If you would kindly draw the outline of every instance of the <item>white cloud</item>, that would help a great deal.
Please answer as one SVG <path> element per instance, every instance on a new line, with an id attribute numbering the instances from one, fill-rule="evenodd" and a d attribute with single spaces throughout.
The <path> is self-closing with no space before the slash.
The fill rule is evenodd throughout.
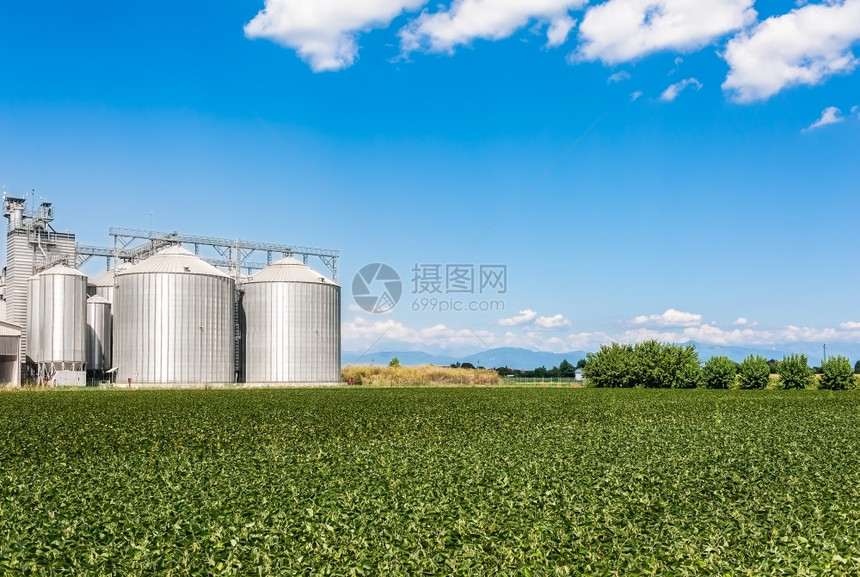
<path id="1" fill-rule="evenodd" d="M 473 330 L 468 328 L 458 329 L 450 328 L 443 324 L 438 324 L 423 328 L 412 328 L 392 319 L 369 321 L 363 316 L 359 316 L 350 321 L 341 324 L 342 341 L 346 350 L 358 350 L 369 347 L 378 349 L 378 344 L 396 343 L 396 346 L 405 346 L 409 348 L 417 348 L 436 345 L 446 348 L 455 345 L 483 348 L 501 346 L 499 337 L 494 333 L 485 329 Z"/>
<path id="2" fill-rule="evenodd" d="M 860 106 L 856 105 L 852 107 L 850 111 L 851 115 L 853 115 L 857 114 L 857 118 L 860 119 Z"/>
<path id="3" fill-rule="evenodd" d="M 821 4 L 808 4 L 783 15 L 772 17 L 760 23 L 750 32 L 743 32 L 728 42 L 724 56 L 731 69 L 722 87 L 739 103 L 766 99 L 784 88 L 799 85 L 816 85 L 834 74 L 851 72 L 859 62 L 852 52 L 852 46 L 860 40 L 860 0 L 832 1 Z"/>
<path id="4" fill-rule="evenodd" d="M 748 319 L 747 319 L 743 317 L 740 317 L 732 323 L 733 325 L 742 326 L 743 326 L 748 324 Z"/>
<path id="5" fill-rule="evenodd" d="M 755 21 L 756 13 L 752 7 L 754 0 L 611 0 L 588 9 L 580 26 L 579 35 L 581 45 L 574 59 L 599 60 L 610 64 L 632 60 L 647 54 L 663 50 L 693 51 L 699 49 L 730 32 L 741 29 Z"/>
<path id="6" fill-rule="evenodd" d="M 552 20 L 547 30 L 547 47 L 555 47 L 560 46 L 566 42 L 570 32 L 576 24 L 576 20 L 568 16 L 563 16 Z"/>
<path id="7" fill-rule="evenodd" d="M 629 73 L 625 71 L 620 71 L 613 74 L 608 77 L 607 82 L 609 84 L 615 83 L 630 79 L 631 77 Z"/>
<path id="8" fill-rule="evenodd" d="M 351 66 L 357 57 L 358 47 L 356 40 L 359 33 L 370 29 L 387 27 L 394 18 L 405 11 L 419 9 L 427 0 L 265 0 L 265 7 L 243 28 L 248 38 L 265 38 L 295 50 L 315 71 L 338 70 Z"/>
<path id="9" fill-rule="evenodd" d="M 634 91 L 634 92 L 630 94 L 630 98 L 631 102 L 635 102 L 637 100 L 643 95 L 643 91 Z"/>
<path id="10" fill-rule="evenodd" d="M 537 314 L 536 312 L 530 309 L 528 309 L 519 311 L 519 313 L 513 317 L 500 319 L 497 323 L 501 326 L 518 326 L 529 322 L 535 318 Z"/>
<path id="11" fill-rule="evenodd" d="M 841 123 L 846 119 L 841 115 L 841 111 L 839 108 L 831 106 L 824 109 L 820 118 L 811 125 L 803 130 L 804 133 L 827 125 Z"/>
<path id="12" fill-rule="evenodd" d="M 695 78 L 687 78 L 671 85 L 661 94 L 660 99 L 668 102 L 673 101 L 685 88 L 692 86 L 697 92 L 704 86 Z"/>
<path id="13" fill-rule="evenodd" d="M 702 315 L 680 311 L 671 308 L 660 315 L 641 315 L 636 317 L 631 321 L 635 325 L 650 325 L 660 327 L 684 327 L 698 325 L 702 323 Z"/>
<path id="14" fill-rule="evenodd" d="M 547 46 L 557 46 L 564 43 L 575 22 L 568 12 L 585 4 L 586 0 L 455 0 L 446 10 L 434 13 L 424 12 L 399 31 L 402 51 L 406 53 L 422 49 L 434 52 L 452 52 L 456 46 L 468 44 L 476 38 L 491 40 L 506 38 L 533 20 L 548 22 Z"/>
<path id="15" fill-rule="evenodd" d="M 562 352 L 578 350 L 595 351 L 600 345 L 612 342 L 634 343 L 652 339 L 664 342 L 683 343 L 693 341 L 704 344 L 731 346 L 766 346 L 816 342 L 838 343 L 843 342 L 860 343 L 860 322 L 851 321 L 842 323 L 835 328 L 804 327 L 791 325 L 773 329 L 759 329 L 754 322 L 726 329 L 701 322 L 701 316 L 669 309 L 665 314 L 639 317 L 634 321 L 634 327 L 610 334 L 602 332 L 583 332 L 566 334 L 562 330 L 571 324 L 560 314 L 553 317 L 540 317 L 532 324 L 497 332 L 485 329 L 455 328 L 442 324 L 421 328 L 414 328 L 389 318 L 382 320 L 367 320 L 367 316 L 359 316 L 341 326 L 344 350 L 358 351 L 373 350 L 482 350 L 506 346 L 523 347 L 535 350 Z M 549 332 L 545 328 L 558 329 Z M 505 364 L 503 359 L 497 364 Z"/>
<path id="16" fill-rule="evenodd" d="M 566 328 L 571 326 L 571 321 L 563 316 L 562 314 L 557 314 L 551 317 L 541 316 L 536 319 L 535 324 L 542 328 L 551 329 Z"/>

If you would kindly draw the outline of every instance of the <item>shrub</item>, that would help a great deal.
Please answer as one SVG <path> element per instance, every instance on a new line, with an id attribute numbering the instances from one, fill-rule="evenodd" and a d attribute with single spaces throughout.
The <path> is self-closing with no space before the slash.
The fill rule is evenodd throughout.
<path id="1" fill-rule="evenodd" d="M 724 356 L 712 356 L 705 364 L 702 370 L 702 380 L 705 387 L 712 389 L 727 389 L 732 387 L 736 380 L 738 369 L 737 363 Z"/>
<path id="2" fill-rule="evenodd" d="M 694 388 L 700 385 L 701 379 L 701 367 L 697 352 L 694 345 L 663 344 L 658 351 L 656 359 L 657 386 L 668 388 Z"/>
<path id="3" fill-rule="evenodd" d="M 814 383 L 814 375 L 808 364 L 808 357 L 804 354 L 793 354 L 784 356 L 779 366 L 779 381 L 782 389 L 802 389 L 811 387 Z"/>
<path id="4" fill-rule="evenodd" d="M 853 388 L 855 382 L 854 375 L 849 359 L 838 354 L 823 361 L 821 367 L 821 375 L 818 386 L 819 389 L 837 390 Z"/>
<path id="5" fill-rule="evenodd" d="M 662 344 L 655 340 L 650 340 L 634 344 L 631 365 L 633 385 L 646 388 L 661 388 L 665 386 L 662 382 L 659 366 L 660 357 L 662 350 Z"/>
<path id="6" fill-rule="evenodd" d="M 610 346 L 601 345 L 600 350 L 594 353 L 587 353 L 586 362 L 583 372 L 584 377 L 588 386 L 613 388 L 618 387 L 635 387 L 635 375 L 633 370 L 634 350 L 630 344 L 619 344 L 613 342 Z"/>
<path id="7" fill-rule="evenodd" d="M 598 352 L 588 354 L 584 374 L 588 384 L 594 387 L 601 387 L 688 388 L 696 387 L 700 381 L 700 363 L 694 345 L 661 344 L 653 339 L 634 345 L 613 343 L 609 346 L 602 346 Z"/>
<path id="8" fill-rule="evenodd" d="M 741 389 L 764 389 L 769 382 L 770 372 L 769 366 L 766 359 L 759 355 L 750 355 L 741 362 L 738 368 L 738 380 Z"/>

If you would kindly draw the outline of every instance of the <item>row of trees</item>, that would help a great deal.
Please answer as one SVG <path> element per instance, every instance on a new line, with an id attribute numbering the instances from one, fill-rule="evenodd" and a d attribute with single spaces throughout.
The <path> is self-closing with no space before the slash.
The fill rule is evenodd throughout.
<path id="1" fill-rule="evenodd" d="M 580 359 L 575 365 L 564 359 L 558 366 L 547 369 L 544 365 L 531 370 L 511 369 L 507 367 L 501 367 L 496 369 L 499 375 L 503 377 L 510 376 L 526 378 L 574 379 L 576 370 L 585 366 L 586 359 Z"/>
<path id="2" fill-rule="evenodd" d="M 694 345 L 667 344 L 652 340 L 633 345 L 614 343 L 602 346 L 599 351 L 587 354 L 584 370 L 584 375 L 589 386 L 602 387 L 688 388 L 702 387 L 724 389 L 736 386 L 743 389 L 763 389 L 770 383 L 772 363 L 760 355 L 750 355 L 739 364 L 724 356 L 714 356 L 702 365 Z M 800 389 L 813 387 L 816 383 L 815 374 L 808 364 L 808 356 L 801 354 L 785 355 L 779 363 L 778 384 L 783 389 Z M 840 389 L 853 388 L 855 384 L 854 370 L 845 356 L 833 356 L 822 362 L 817 385 L 819 389 Z"/>

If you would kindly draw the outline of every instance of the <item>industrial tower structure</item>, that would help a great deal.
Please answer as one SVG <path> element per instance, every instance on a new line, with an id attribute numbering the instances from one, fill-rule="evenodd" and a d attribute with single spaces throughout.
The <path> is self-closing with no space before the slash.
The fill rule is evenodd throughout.
<path id="1" fill-rule="evenodd" d="M 27 362 L 27 305 L 28 279 L 38 272 L 59 263 L 65 263 L 74 266 L 76 257 L 76 243 L 74 234 L 57 232 L 50 225 L 54 218 L 52 202 L 41 202 L 38 209 L 30 211 L 26 209 L 27 198 L 3 197 L 4 215 L 8 219 L 7 236 L 7 261 L 5 272 L 6 321 L 21 328 L 20 358 L 27 368 L 22 368 L 21 377 L 26 380 L 34 376 L 32 364 Z"/>

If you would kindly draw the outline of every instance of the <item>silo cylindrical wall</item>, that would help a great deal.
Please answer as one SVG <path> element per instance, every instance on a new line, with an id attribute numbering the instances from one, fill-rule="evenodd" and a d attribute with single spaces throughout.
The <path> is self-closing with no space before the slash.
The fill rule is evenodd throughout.
<path id="1" fill-rule="evenodd" d="M 106 371 L 111 368 L 112 356 L 112 322 L 111 303 L 100 297 L 94 296 L 87 300 L 87 327 L 86 337 L 87 369 L 91 371 Z"/>
<path id="2" fill-rule="evenodd" d="M 86 361 L 86 350 L 85 337 L 87 278 L 81 273 L 67 267 L 55 267 L 32 277 L 29 282 L 30 288 L 28 333 L 28 352 L 32 360 L 37 363 L 51 364 L 62 367 L 67 365 L 79 371 Z"/>
<path id="3" fill-rule="evenodd" d="M 113 311 L 114 319 L 114 362 L 119 382 L 164 384 L 177 383 L 228 383 L 234 380 L 234 329 L 233 316 L 234 282 L 228 277 L 175 273 L 135 273 L 130 272 L 119 276 Z"/>
<path id="4" fill-rule="evenodd" d="M 331 283 L 283 282 L 251 282 L 246 285 L 242 303 L 245 319 L 245 381 L 251 383 L 332 383 L 340 381 L 340 287 Z"/>

